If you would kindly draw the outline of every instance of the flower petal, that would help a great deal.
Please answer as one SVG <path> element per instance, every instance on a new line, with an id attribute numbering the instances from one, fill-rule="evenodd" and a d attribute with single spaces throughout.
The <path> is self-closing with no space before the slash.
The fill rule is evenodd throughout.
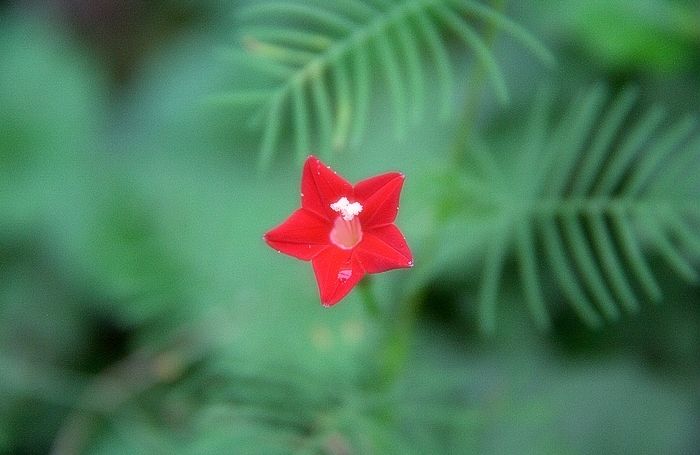
<path id="1" fill-rule="evenodd" d="M 301 189 L 301 201 L 302 207 L 312 211 L 330 220 L 337 218 L 337 213 L 330 208 L 330 204 L 335 203 L 342 197 L 351 197 L 353 193 L 352 185 L 334 172 L 314 156 L 309 156 L 305 162 L 302 176 Z"/>
<path id="2" fill-rule="evenodd" d="M 354 194 L 356 198 L 363 206 L 362 212 L 358 215 L 364 229 L 368 229 L 393 223 L 397 215 L 400 195 L 405 176 L 399 173 L 388 173 L 359 182 L 354 189 Z"/>
<path id="3" fill-rule="evenodd" d="M 412 254 L 403 236 L 397 227 L 393 225 L 387 225 L 382 227 L 373 229 L 371 232 L 364 232 L 362 241 L 355 248 L 355 255 L 360 262 L 364 270 L 368 273 L 378 273 L 398 268 L 407 268 L 413 266 L 413 261 Z"/>
<path id="4" fill-rule="evenodd" d="M 326 219 L 311 211 L 302 208 L 297 210 L 284 222 L 264 235 L 264 239 L 269 246 L 281 252 L 302 260 L 310 260 L 323 249 L 330 245 L 330 231 L 332 226 Z"/>
<path id="5" fill-rule="evenodd" d="M 347 250 L 331 246 L 321 252 L 312 259 L 312 264 L 317 281 L 320 293 L 321 301 L 324 306 L 330 306 L 335 304 L 348 294 L 364 275 L 364 271 L 359 262 L 354 256 L 352 250 Z"/>

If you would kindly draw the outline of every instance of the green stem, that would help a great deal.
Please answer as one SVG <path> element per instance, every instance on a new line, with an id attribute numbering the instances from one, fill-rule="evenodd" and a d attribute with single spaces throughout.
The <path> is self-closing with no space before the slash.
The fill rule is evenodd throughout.
<path id="1" fill-rule="evenodd" d="M 389 387 L 403 371 L 410 353 L 419 306 L 422 299 L 422 294 L 414 292 L 410 295 L 404 294 L 399 296 L 399 300 L 387 308 L 380 308 L 374 290 L 372 277 L 366 275 L 357 285 L 364 305 L 373 322 L 377 324 L 382 332 L 382 341 L 379 348 L 373 346 L 372 351 L 376 363 L 369 377 L 370 381 L 367 385 L 374 389 Z"/>
<path id="2" fill-rule="evenodd" d="M 369 313 L 378 318 L 385 316 L 382 322 L 387 329 L 385 333 L 386 338 L 379 358 L 378 383 L 382 385 L 392 384 L 404 369 L 408 360 L 413 340 L 413 336 L 423 297 L 420 292 L 413 291 L 410 295 L 406 294 L 401 296 L 398 304 L 389 307 L 390 313 L 380 314 L 377 304 L 366 276 L 358 285 L 362 292 L 364 303 Z M 477 63 L 474 72 L 474 76 L 471 83 L 455 139 L 453 157 L 456 164 L 461 166 L 467 161 L 468 153 L 468 145 L 472 137 L 477 112 L 479 105 L 479 96 L 486 81 L 486 71 L 482 64 Z M 496 26 L 489 24 L 484 27 L 483 35 L 487 45 L 492 46 L 497 30 Z M 498 11 L 503 11 L 508 0 L 492 0 L 492 7 Z"/>
<path id="3" fill-rule="evenodd" d="M 372 284 L 373 282 L 370 276 L 366 276 L 362 278 L 358 284 L 358 288 L 360 292 L 364 305 L 367 311 L 372 318 L 376 320 L 380 317 L 380 312 L 376 297 L 374 293 Z"/>
<path id="4" fill-rule="evenodd" d="M 453 149 L 453 161 L 459 166 L 466 165 L 469 151 L 469 145 L 471 141 L 476 121 L 477 114 L 486 80 L 486 67 L 477 59 L 471 81 L 467 91 L 464 107 L 457 126 Z M 487 23 L 484 28 L 483 33 L 483 40 L 490 49 L 493 45 L 497 32 L 497 26 L 492 23 Z M 508 0 L 492 0 L 492 8 L 499 12 L 504 11 Z"/>
<path id="5" fill-rule="evenodd" d="M 386 384 L 392 384 L 405 368 L 411 349 L 414 340 L 413 337 L 418 316 L 420 304 L 423 300 L 423 293 L 415 293 L 410 296 L 405 296 L 402 300 L 402 312 L 392 319 L 392 321 L 387 323 L 389 328 L 387 335 L 380 376 L 381 380 Z"/>

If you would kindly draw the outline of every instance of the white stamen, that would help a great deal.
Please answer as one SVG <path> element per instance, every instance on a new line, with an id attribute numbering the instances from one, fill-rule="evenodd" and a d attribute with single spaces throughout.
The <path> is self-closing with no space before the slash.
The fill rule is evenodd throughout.
<path id="1" fill-rule="evenodd" d="M 335 203 L 330 204 L 331 209 L 341 214 L 344 220 L 350 221 L 357 215 L 361 212 L 363 208 L 361 204 L 357 202 L 350 203 L 346 197 L 342 197 Z"/>

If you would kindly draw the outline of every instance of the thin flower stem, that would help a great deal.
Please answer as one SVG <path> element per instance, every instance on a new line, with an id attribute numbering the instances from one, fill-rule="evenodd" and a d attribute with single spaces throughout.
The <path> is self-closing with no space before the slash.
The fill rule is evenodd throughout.
<path id="1" fill-rule="evenodd" d="M 423 296 L 420 292 L 411 296 L 407 296 L 402 299 L 401 311 L 385 323 L 388 328 L 386 345 L 382 364 L 383 368 L 380 376 L 384 384 L 392 384 L 400 375 L 405 369 L 414 340 L 415 329 L 419 314 L 420 305 L 423 300 Z"/>
<path id="2" fill-rule="evenodd" d="M 360 291 L 361 296 L 365 307 L 370 316 L 374 319 L 378 319 L 380 316 L 380 311 L 379 307 L 373 288 L 373 279 L 367 275 L 362 278 L 358 284 L 358 288 Z"/>
<path id="3" fill-rule="evenodd" d="M 374 390 L 386 390 L 391 387 L 405 370 L 411 349 L 414 342 L 415 326 L 417 322 L 420 303 L 423 301 L 423 294 L 414 292 L 411 296 L 399 296 L 399 301 L 380 312 L 374 320 L 381 332 L 381 341 L 378 345 L 371 348 L 372 366 L 368 368 L 367 382 L 366 386 Z M 363 283 L 360 288 L 367 285 Z"/>
<path id="4" fill-rule="evenodd" d="M 464 165 L 467 161 L 479 106 L 485 83 L 487 79 L 487 73 L 485 65 L 478 59 L 475 63 L 473 74 L 466 95 L 463 111 L 457 126 L 453 150 L 453 161 L 459 166 Z M 484 27 L 483 32 L 483 40 L 488 48 L 492 48 L 497 32 L 497 25 L 489 21 Z M 507 0 L 491 0 L 492 8 L 499 13 L 505 10 L 507 4 Z"/>

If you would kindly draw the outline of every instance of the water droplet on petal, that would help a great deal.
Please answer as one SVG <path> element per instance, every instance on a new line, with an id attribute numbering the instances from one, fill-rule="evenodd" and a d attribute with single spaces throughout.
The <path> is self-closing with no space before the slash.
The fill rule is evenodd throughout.
<path id="1" fill-rule="evenodd" d="M 348 269 L 341 269 L 338 273 L 337 279 L 342 283 L 345 283 L 352 275 L 352 270 Z"/>

